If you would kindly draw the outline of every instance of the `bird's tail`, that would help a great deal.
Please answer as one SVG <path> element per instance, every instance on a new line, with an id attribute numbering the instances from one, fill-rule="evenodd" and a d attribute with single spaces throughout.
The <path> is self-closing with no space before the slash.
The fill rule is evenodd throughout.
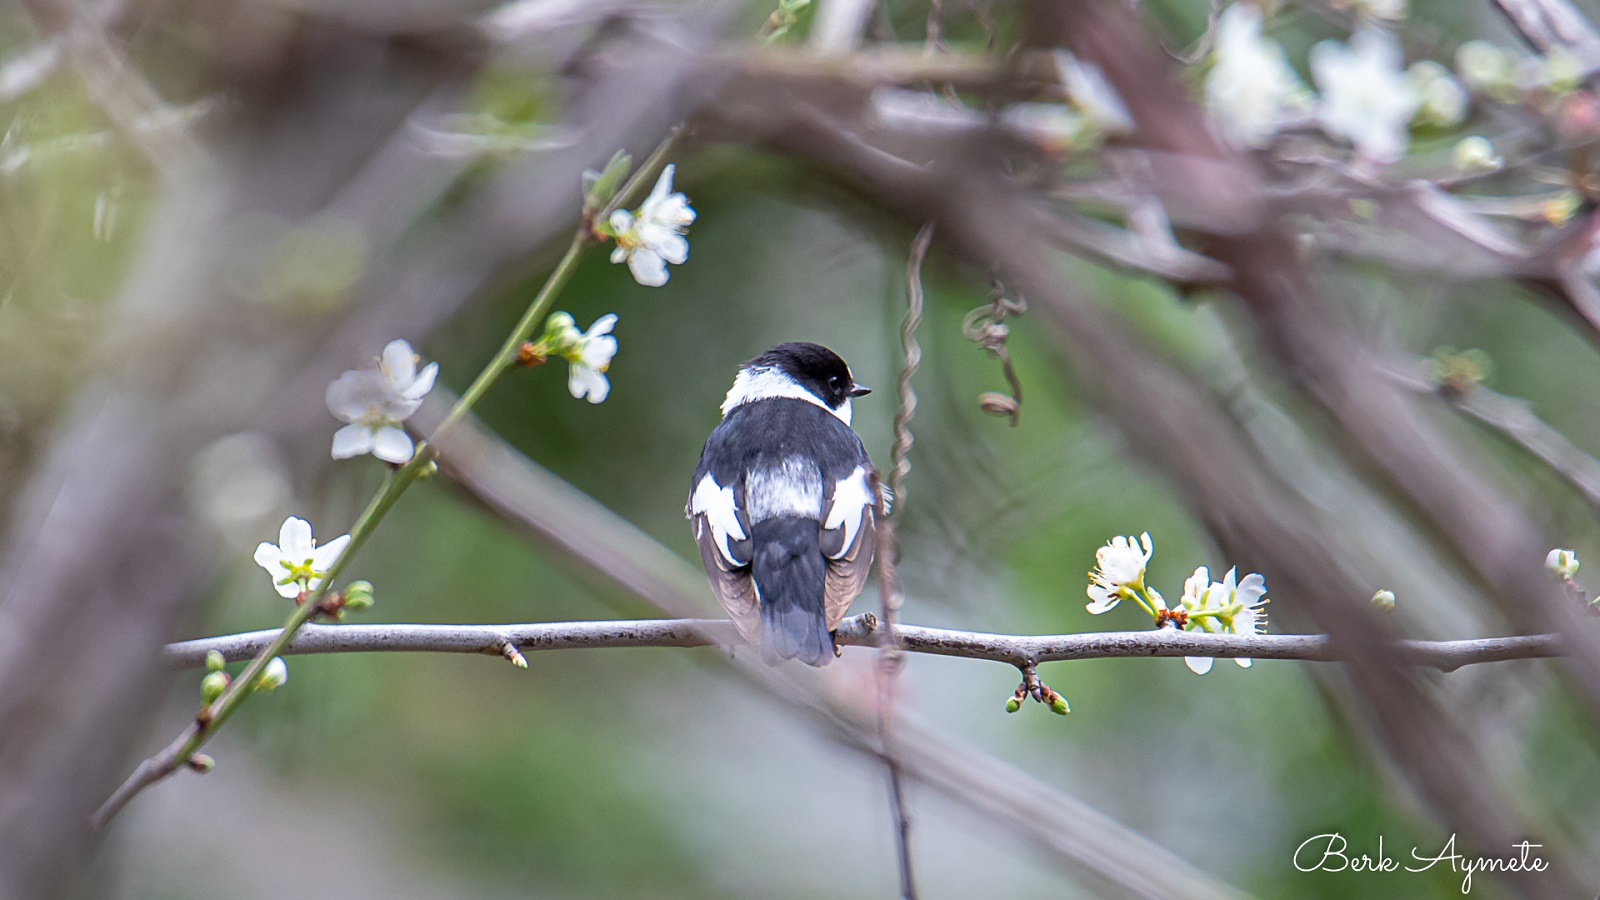
<path id="1" fill-rule="evenodd" d="M 762 654 L 769 664 L 796 657 L 811 666 L 824 666 L 834 658 L 833 642 L 826 626 L 824 607 L 826 563 L 819 546 L 820 526 L 816 519 L 782 515 L 752 525 L 752 576 L 759 594 Z"/>

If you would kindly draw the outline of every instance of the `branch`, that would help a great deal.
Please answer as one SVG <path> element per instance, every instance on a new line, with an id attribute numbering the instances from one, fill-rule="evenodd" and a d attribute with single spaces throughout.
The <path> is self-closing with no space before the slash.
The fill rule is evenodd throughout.
<path id="1" fill-rule="evenodd" d="M 1441 392 L 1440 387 L 1418 371 L 1417 367 L 1389 369 L 1387 373 L 1395 382 L 1417 393 L 1438 396 L 1453 407 L 1494 429 L 1538 459 L 1586 498 L 1593 507 L 1600 511 L 1600 462 L 1575 445 L 1562 433 L 1535 414 L 1528 401 L 1498 393 L 1478 384 L 1456 394 Z"/>
<path id="2" fill-rule="evenodd" d="M 1591 73 L 1600 67 L 1600 36 L 1577 9 L 1565 0 L 1494 0 L 1494 4 L 1517 31 L 1539 52 L 1546 53 L 1558 47 L 1564 47 L 1572 51 L 1580 60 L 1586 73 Z"/>
<path id="3" fill-rule="evenodd" d="M 639 620 L 473 625 L 387 624 L 375 625 L 305 625 L 283 652 L 287 655 L 375 652 L 472 653 L 500 657 L 507 641 L 523 652 L 578 649 L 717 646 L 733 650 L 745 646 L 728 621 L 704 619 L 651 619 Z M 1228 635 L 1161 630 L 1044 635 L 1010 635 L 896 624 L 891 632 L 904 651 L 997 662 L 1019 667 L 1052 662 L 1111 658 L 1195 656 L 1333 662 L 1347 658 L 1323 635 Z M 1405 640 L 1394 642 L 1395 655 L 1407 663 L 1448 672 L 1472 664 L 1558 657 L 1564 653 L 1559 635 L 1546 634 L 1445 641 Z M 169 644 L 162 655 L 170 669 L 201 668 L 207 653 L 214 649 L 232 662 L 251 658 L 280 634 L 278 628 Z M 845 619 L 835 634 L 840 646 L 877 647 L 880 639 L 878 617 L 869 613 Z"/>

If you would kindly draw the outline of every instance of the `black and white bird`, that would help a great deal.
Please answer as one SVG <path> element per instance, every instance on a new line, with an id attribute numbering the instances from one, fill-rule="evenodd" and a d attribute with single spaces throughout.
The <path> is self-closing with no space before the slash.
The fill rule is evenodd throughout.
<path id="1" fill-rule="evenodd" d="M 711 585 L 744 640 L 759 644 L 768 664 L 795 657 L 812 666 L 824 666 L 836 655 L 831 635 L 864 585 L 875 547 L 878 475 L 851 423 L 851 400 L 871 390 L 855 383 L 848 365 L 832 351 L 814 343 L 784 343 L 744 363 L 722 405 L 723 420 L 710 434 L 695 472 L 687 509 Z"/>

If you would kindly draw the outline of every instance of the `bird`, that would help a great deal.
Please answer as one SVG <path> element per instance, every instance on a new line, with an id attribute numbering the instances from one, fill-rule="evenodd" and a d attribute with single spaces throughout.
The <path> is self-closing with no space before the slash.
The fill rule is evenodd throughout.
<path id="1" fill-rule="evenodd" d="M 744 641 L 758 645 L 768 665 L 796 658 L 816 668 L 827 664 L 837 655 L 832 635 L 865 582 L 875 550 L 880 491 L 879 475 L 852 425 L 852 400 L 872 390 L 856 382 L 847 363 L 833 351 L 812 342 L 781 343 L 743 363 L 722 405 L 722 419 L 708 437 L 692 479 L 686 510 L 712 588 Z"/>

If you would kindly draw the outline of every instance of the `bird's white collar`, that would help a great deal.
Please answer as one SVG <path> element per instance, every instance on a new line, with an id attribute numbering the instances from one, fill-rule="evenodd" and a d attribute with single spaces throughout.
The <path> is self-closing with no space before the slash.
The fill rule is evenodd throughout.
<path id="1" fill-rule="evenodd" d="M 741 368 L 721 407 L 724 418 L 734 409 L 744 404 L 760 400 L 783 398 L 801 400 L 820 407 L 839 419 L 848 427 L 853 417 L 849 398 L 837 409 L 828 406 L 825 402 L 781 370 L 773 367 Z"/>

